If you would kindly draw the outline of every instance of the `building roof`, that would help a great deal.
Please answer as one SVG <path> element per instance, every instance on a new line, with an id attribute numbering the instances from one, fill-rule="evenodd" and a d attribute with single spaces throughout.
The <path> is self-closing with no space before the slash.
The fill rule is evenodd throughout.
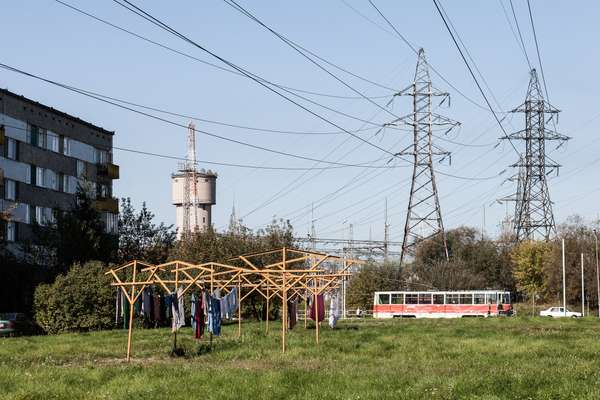
<path id="1" fill-rule="evenodd" d="M 72 121 L 109 135 L 114 135 L 115 131 L 110 131 L 86 121 L 51 107 L 30 99 L 22 95 L 17 94 L 6 89 L 0 88 L 0 94 L 4 94 L 21 100 L 32 105 L 39 107 L 59 116 L 66 118 Z"/>

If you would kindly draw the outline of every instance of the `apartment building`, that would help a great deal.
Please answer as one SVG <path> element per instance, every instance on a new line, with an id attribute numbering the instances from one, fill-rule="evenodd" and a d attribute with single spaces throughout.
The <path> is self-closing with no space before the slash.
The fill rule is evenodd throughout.
<path id="1" fill-rule="evenodd" d="M 101 214 L 107 232 L 116 234 L 118 226 L 118 200 L 112 196 L 112 181 L 119 178 L 119 167 L 112 163 L 112 144 L 114 133 L 70 115 L 0 88 L 0 210 L 8 210 L 11 216 L 10 221 L 3 224 L 5 241 L 14 242 L 24 242 L 32 238 L 32 223 L 36 222 L 42 225 L 50 225 L 54 219 L 54 210 L 67 210 L 73 206 L 77 189 L 80 184 L 94 199 L 94 205 Z"/>

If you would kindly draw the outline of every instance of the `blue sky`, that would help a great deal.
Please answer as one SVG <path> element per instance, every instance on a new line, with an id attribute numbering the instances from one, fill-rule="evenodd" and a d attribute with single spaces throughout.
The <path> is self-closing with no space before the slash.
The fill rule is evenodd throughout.
<path id="1" fill-rule="evenodd" d="M 243 77 L 236 76 L 161 49 L 79 14 L 52 0 L 7 2 L 3 7 L 1 62 L 78 87 L 154 107 L 228 123 L 286 131 L 329 132 L 338 130 Z M 338 168 L 322 171 L 278 171 L 206 166 L 219 172 L 213 222 L 217 228 L 226 226 L 234 199 L 239 214 L 251 228 L 262 227 L 275 216 L 290 219 L 300 235 L 309 229 L 311 203 L 315 204 L 316 231 L 319 236 L 347 237 L 349 223 L 354 225 L 354 238 L 382 239 L 384 200 L 388 201 L 392 239 L 401 240 L 411 171 L 402 161 L 397 169 Z M 558 130 L 574 139 L 560 150 L 550 147 L 553 159 L 563 165 L 559 176 L 548 181 L 558 223 L 575 212 L 589 219 L 597 217 L 600 186 L 597 180 L 599 142 L 596 127 L 600 120 L 597 41 L 600 5 L 596 2 L 545 2 L 534 0 L 532 4 L 550 101 L 562 111 Z M 385 24 L 366 0 L 305 1 L 299 2 L 240 2 L 267 24 L 312 51 L 354 73 L 391 88 L 402 89 L 413 80 L 416 56 Z M 461 129 L 437 144 L 452 152 L 452 164 L 437 164 L 442 172 L 468 177 L 499 176 L 485 181 L 468 181 L 437 175 L 441 205 L 446 228 L 467 225 L 481 227 L 485 207 L 487 233 L 496 234 L 507 207 L 494 201 L 514 191 L 511 183 L 503 182 L 513 171 L 498 175 L 517 159 L 507 142 L 494 147 L 502 133 L 490 113 L 472 104 L 433 74 L 433 85 L 452 94 L 451 108 L 442 107 L 437 111 L 462 123 Z M 167 2 L 151 0 L 143 2 L 144 8 L 219 55 L 267 79 L 294 88 L 349 97 L 356 95 L 221 0 Z M 510 13 L 509 1 L 441 2 L 504 111 L 523 102 L 528 82 L 528 66 L 502 10 L 502 3 Z M 186 130 L 144 117 L 0 69 L 0 86 L 115 131 L 115 146 L 184 157 Z M 425 48 L 429 62 L 460 91 L 480 104 L 484 102 L 430 1 L 377 1 L 377 5 L 413 45 Z M 197 128 L 242 141 L 308 157 L 355 164 L 381 159 L 386 154 L 344 133 L 331 135 L 298 135 L 263 133 L 196 122 Z M 130 196 L 137 205 L 145 200 L 160 222 L 174 223 L 174 209 L 170 203 L 170 176 L 178 162 L 115 151 L 115 162 L 121 166 L 121 179 L 115 183 L 115 196 Z M 156 41 L 210 62 L 220 62 L 108 1 L 67 0 L 71 4 Z M 198 159 L 270 166 L 311 167 L 314 163 L 268 153 L 198 134 Z M 359 118 L 382 123 L 411 111 L 407 99 L 395 101 L 388 114 L 364 99 L 342 99 L 305 95 L 312 100 Z M 410 132 L 387 130 L 373 137 L 374 129 L 358 133 L 379 146 L 397 152 L 410 143 Z M 373 100 L 385 107 L 393 92 L 332 69 L 341 79 L 368 96 L 384 97 Z M 538 64 L 525 0 L 513 0 L 530 59 Z M 312 105 L 309 107 L 347 130 L 362 129 L 362 123 Z M 522 115 L 506 118 L 506 131 L 523 129 Z M 169 116 L 171 120 L 187 125 L 189 119 Z M 355 9 L 371 19 L 377 26 L 356 13 Z M 277 198 L 267 205 L 263 204 L 277 194 Z"/>

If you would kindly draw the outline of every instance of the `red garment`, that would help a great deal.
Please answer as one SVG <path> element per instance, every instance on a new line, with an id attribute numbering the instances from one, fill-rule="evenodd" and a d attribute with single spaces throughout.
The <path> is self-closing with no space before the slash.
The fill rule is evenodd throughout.
<path id="1" fill-rule="evenodd" d="M 318 311 L 318 322 L 320 322 L 324 320 L 325 316 L 325 311 L 324 298 L 322 294 L 316 296 L 316 303 L 315 301 L 315 297 L 313 297 L 310 308 L 309 309 L 309 318 L 313 320 L 315 320 L 316 311 L 315 308 L 315 304 L 317 305 Z"/>

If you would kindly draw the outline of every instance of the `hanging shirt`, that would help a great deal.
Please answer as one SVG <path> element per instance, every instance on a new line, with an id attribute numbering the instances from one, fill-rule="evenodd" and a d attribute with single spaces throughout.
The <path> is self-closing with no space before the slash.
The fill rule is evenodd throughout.
<path id="1" fill-rule="evenodd" d="M 185 325 L 185 318 L 183 296 L 183 288 L 179 287 L 176 292 L 171 294 L 171 299 L 172 321 L 172 332 L 176 332 L 180 328 Z"/>
<path id="2" fill-rule="evenodd" d="M 237 310 L 238 302 L 237 298 L 238 294 L 237 291 L 237 287 L 233 287 L 233 288 L 226 298 L 227 310 L 228 318 L 231 319 L 235 314 Z"/>
<path id="3" fill-rule="evenodd" d="M 293 329 L 297 322 L 297 307 L 298 297 L 296 297 L 292 300 L 288 300 L 287 304 L 288 318 L 288 325 L 289 329 Z"/>
<path id="4" fill-rule="evenodd" d="M 320 294 L 316 296 L 316 303 L 313 299 L 310 310 L 310 318 L 314 320 L 319 322 L 323 321 L 325 316 L 324 303 L 324 299 L 322 294 Z M 317 310 L 315 310 L 315 305 L 317 306 Z M 318 311 L 318 315 L 316 315 L 316 311 Z"/>
<path id="5" fill-rule="evenodd" d="M 209 295 L 208 301 L 209 299 L 208 314 L 208 331 L 214 335 L 219 336 L 221 332 L 221 303 L 220 299 Z"/>
<path id="6" fill-rule="evenodd" d="M 332 329 L 336 327 L 337 321 L 339 319 L 340 315 L 340 300 L 338 294 L 339 293 L 334 293 L 331 298 L 330 302 L 329 315 L 329 325 Z"/>

